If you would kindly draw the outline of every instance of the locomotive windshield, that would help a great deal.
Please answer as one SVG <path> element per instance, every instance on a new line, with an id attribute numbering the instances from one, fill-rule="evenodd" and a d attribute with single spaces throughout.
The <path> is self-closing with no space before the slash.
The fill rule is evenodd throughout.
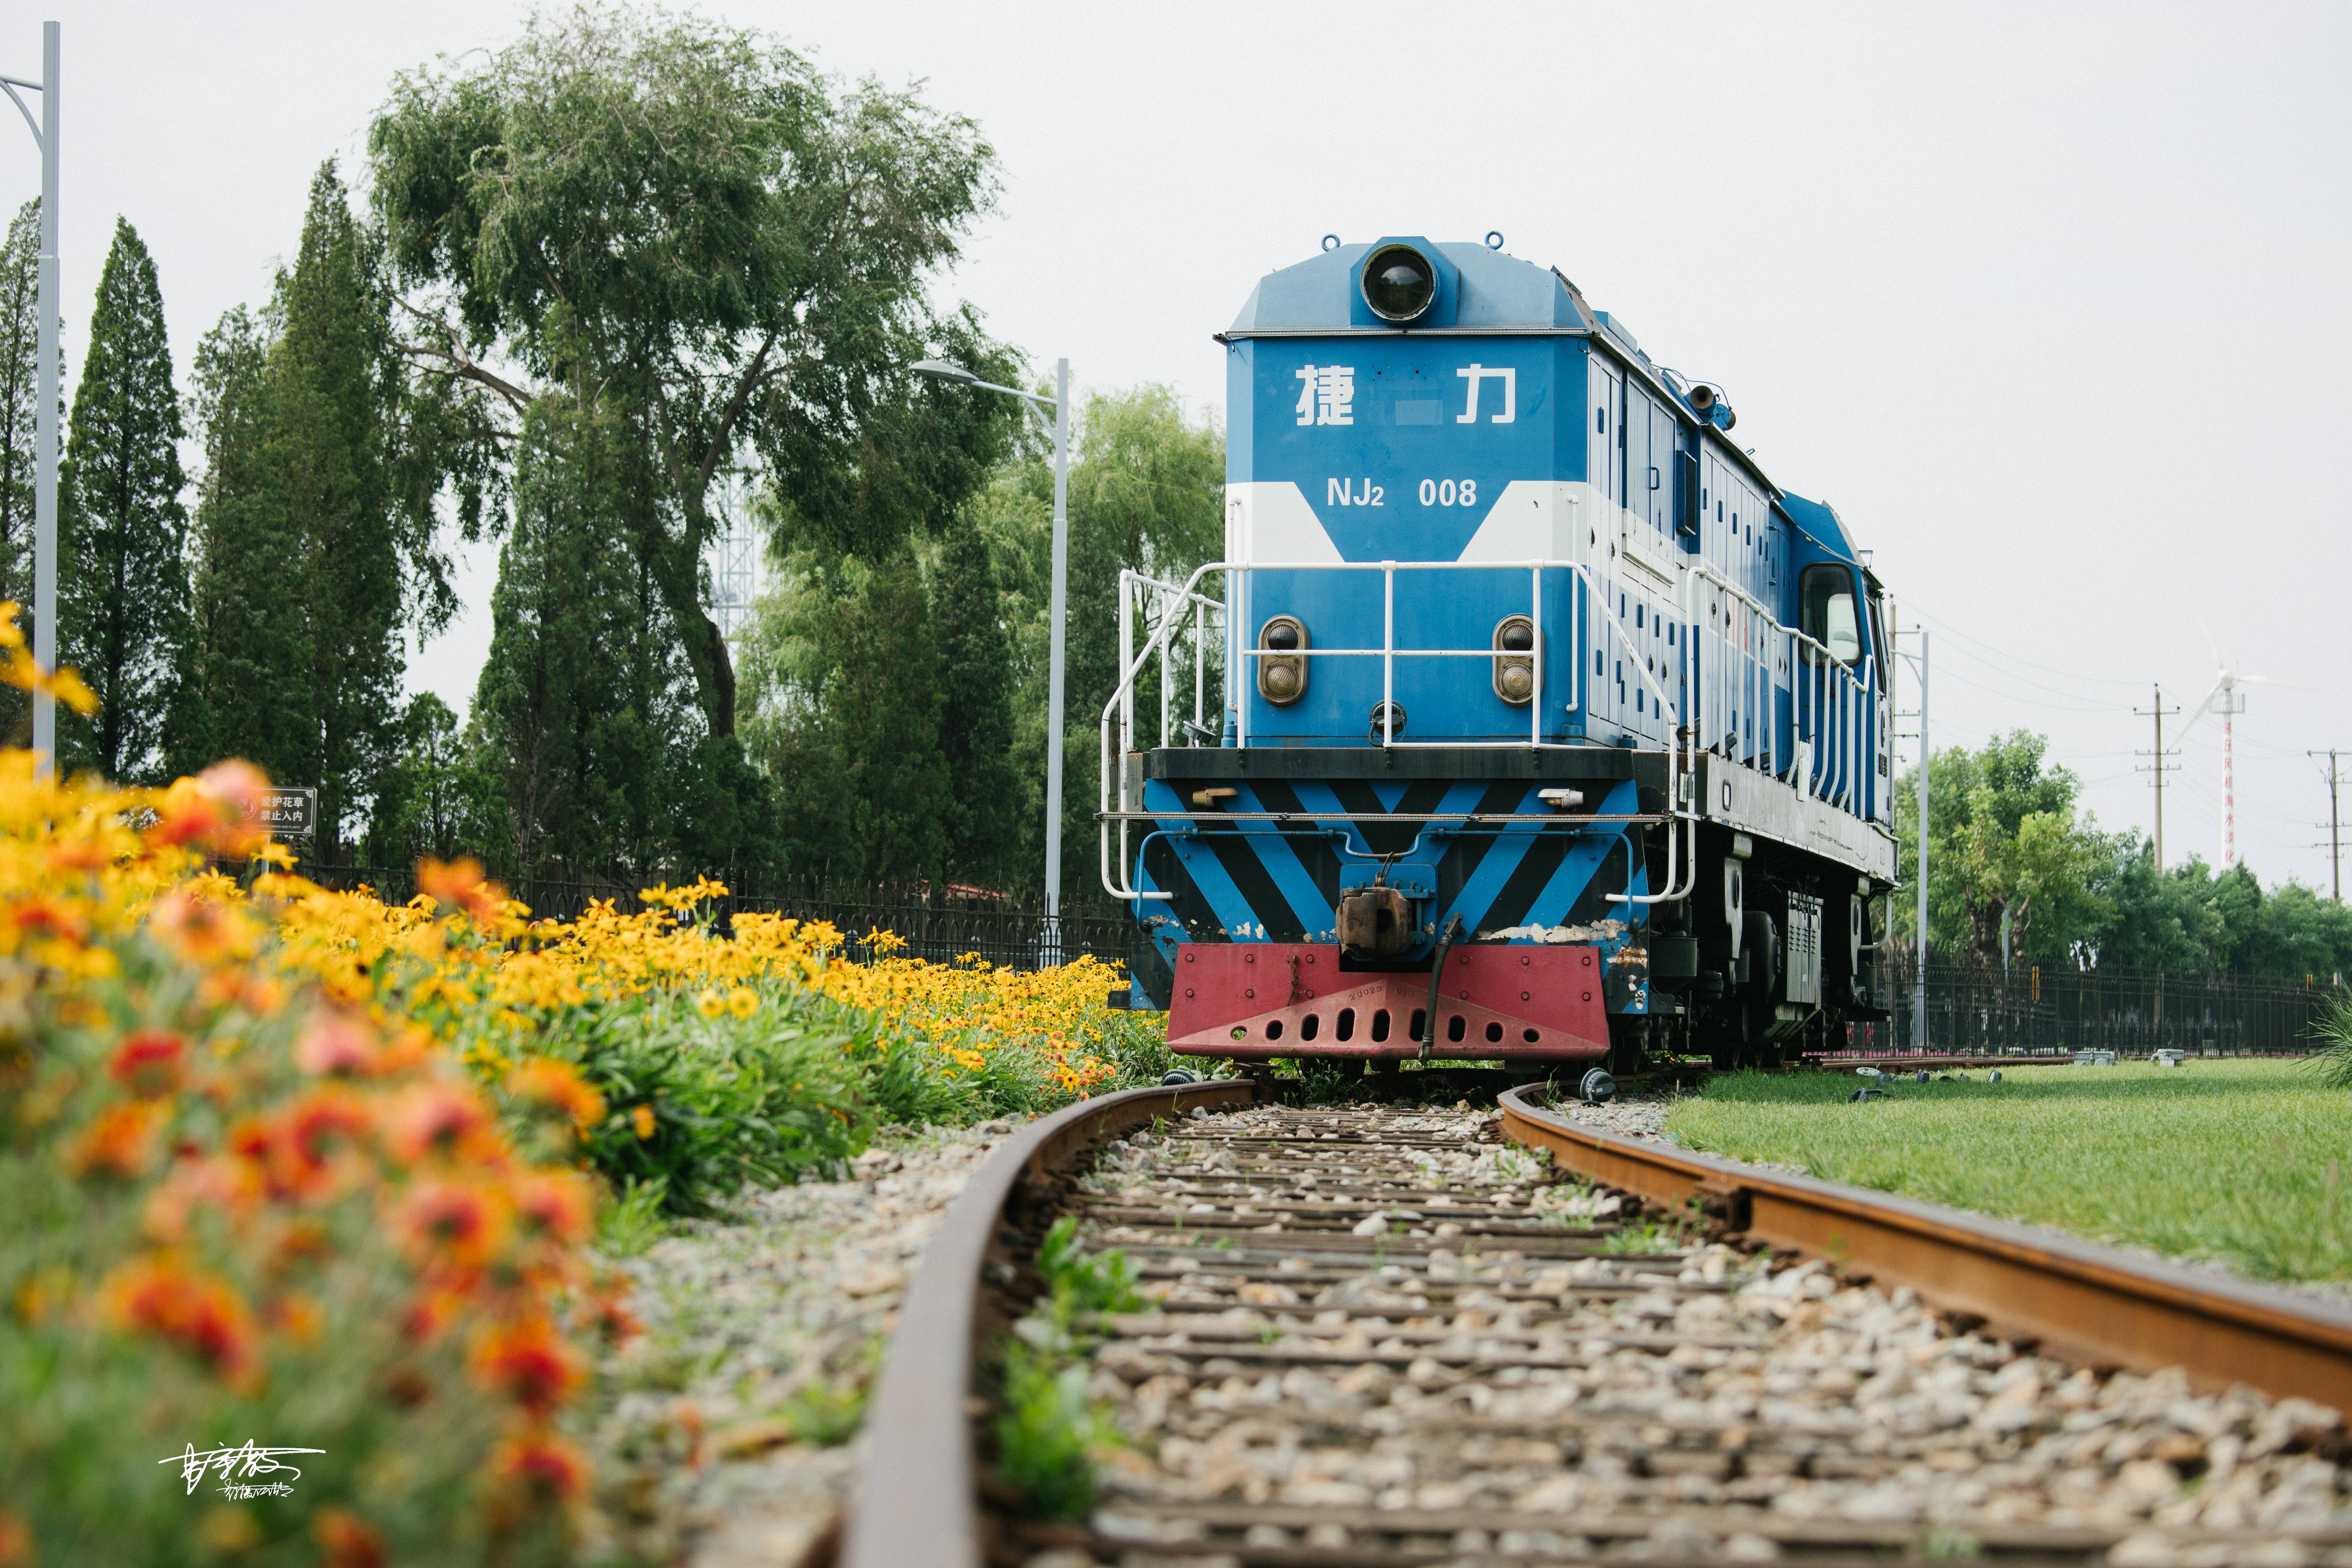
<path id="1" fill-rule="evenodd" d="M 1850 666 L 1860 658 L 1861 642 L 1852 571 L 1841 564 L 1824 563 L 1806 568 L 1801 582 L 1802 632 L 1827 648 L 1831 658 Z"/>

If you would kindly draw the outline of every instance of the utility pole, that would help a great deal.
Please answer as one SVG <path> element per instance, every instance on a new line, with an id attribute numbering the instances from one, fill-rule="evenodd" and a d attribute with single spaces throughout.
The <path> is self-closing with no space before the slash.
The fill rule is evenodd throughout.
<path id="1" fill-rule="evenodd" d="M 2168 712 L 2178 714 L 2178 707 L 2168 710 L 2163 703 L 2159 683 L 2155 689 L 2154 704 L 2150 710 L 2134 710 L 2135 716 L 2152 716 L 2154 723 L 2154 751 L 2137 753 L 2153 758 L 2150 766 L 2135 771 L 2150 772 L 2154 776 L 2155 807 L 2153 845 L 2156 869 L 2160 876 L 2165 867 L 2163 804 L 2164 774 L 2173 767 L 2168 759 L 2179 753 L 2165 752 L 2163 738 L 2163 720 Z"/>
<path id="2" fill-rule="evenodd" d="M 1916 959 L 1912 1002 L 1913 1018 L 1912 1048 L 1924 1051 L 1927 1044 L 1927 969 L 1928 957 L 1928 855 L 1930 749 L 1928 728 L 1928 635 L 1924 626 L 1916 629 L 1920 647 L 1916 656 L 1901 653 L 1900 642 L 1905 634 L 1897 620 L 1894 641 L 1898 658 L 1913 665 L 1919 685 L 1919 708 L 1910 716 L 1897 710 L 1896 718 L 1916 717 L 1919 722 L 1919 759 L 1917 773 L 1917 847 L 1913 871 L 1916 884 Z"/>
<path id="3" fill-rule="evenodd" d="M 39 82 L 0 77 L 0 85 L 33 128 L 33 115 L 16 90 L 19 87 L 41 92 L 41 120 L 34 133 L 42 155 L 42 192 L 37 274 L 37 343 L 35 599 L 30 650 L 45 667 L 55 669 L 59 657 L 56 605 L 58 501 L 57 489 L 59 384 L 58 335 L 60 307 L 58 182 L 60 47 L 59 23 L 43 23 L 43 77 Z M 33 743 L 39 775 L 47 777 L 53 767 L 55 752 L 54 695 L 44 689 L 32 692 Z"/>
<path id="4" fill-rule="evenodd" d="M 2329 841 L 2334 900 L 2342 904 L 2340 854 L 2340 816 L 2338 803 L 2338 752 L 2331 748 L 2326 753 L 2328 764 L 2327 780 L 2330 801 Z M 2306 753 L 2315 759 L 2320 753 L 2315 751 Z"/>
<path id="5" fill-rule="evenodd" d="M 1930 747 L 1928 723 L 1929 638 L 1924 626 L 1919 633 L 1920 647 L 1916 667 L 1920 693 L 1920 752 L 1917 790 L 1918 837 L 1916 975 L 1913 1002 L 1915 1043 L 1921 1051 L 1927 1047 L 1927 971 L 1929 947 L 1928 854 Z"/>

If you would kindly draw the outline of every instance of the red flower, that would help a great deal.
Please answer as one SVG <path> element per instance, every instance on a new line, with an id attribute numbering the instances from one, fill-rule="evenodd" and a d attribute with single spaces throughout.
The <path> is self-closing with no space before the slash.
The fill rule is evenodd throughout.
<path id="1" fill-rule="evenodd" d="M 508 1216 L 503 1195 L 483 1185 L 454 1180 L 435 1180 L 418 1184 L 403 1201 L 396 1215 L 396 1226 L 420 1263 L 433 1272 L 461 1279 L 469 1278 L 488 1265 L 501 1250 L 508 1230 Z"/>
<path id="2" fill-rule="evenodd" d="M 153 1256 L 125 1264 L 111 1276 L 103 1293 L 110 1319 L 120 1327 L 154 1334 L 182 1347 L 234 1384 L 249 1384 L 257 1377 L 257 1337 L 252 1314 L 232 1286 L 221 1279 L 184 1266 L 167 1256 Z"/>
<path id="3" fill-rule="evenodd" d="M 383 1568 L 388 1560 L 383 1540 L 380 1532 L 346 1510 L 331 1506 L 323 1509 L 313 1518 L 312 1536 L 326 1553 L 321 1568 Z"/>
<path id="4" fill-rule="evenodd" d="M 478 1336 L 468 1366 L 478 1384 L 507 1395 L 534 1417 L 544 1418 L 565 1402 L 584 1376 L 574 1353 L 546 1319 L 535 1317 L 488 1327 Z"/>
<path id="5" fill-rule="evenodd" d="M 110 1077 L 144 1097 L 158 1098 L 175 1089 L 183 1079 L 185 1043 L 180 1036 L 166 1030 L 151 1028 L 136 1031 L 126 1037 L 117 1048 L 108 1067 Z"/>
<path id="6" fill-rule="evenodd" d="M 517 1211 L 531 1230 L 560 1243 L 576 1243 L 585 1240 L 593 1228 L 593 1196 L 586 1182 L 576 1173 L 546 1172 L 529 1174 L 516 1183 Z"/>
<path id="7" fill-rule="evenodd" d="M 584 1490 L 589 1472 L 587 1461 L 577 1448 L 552 1434 L 532 1431 L 509 1437 L 500 1446 L 493 1459 L 493 1472 L 509 1499 L 530 1509 L 573 1500 Z"/>
<path id="8" fill-rule="evenodd" d="M 9 916 L 20 931 L 48 934 L 79 942 L 88 935 L 87 922 L 73 911 L 47 899 L 36 898 L 16 904 Z"/>
<path id="9" fill-rule="evenodd" d="M 453 1158 L 465 1152 L 479 1155 L 497 1152 L 496 1126 L 490 1110 L 477 1092 L 460 1084 L 442 1082 L 415 1085 L 402 1094 L 384 1118 L 392 1151 L 404 1163 L 414 1163 L 429 1152 Z"/>
<path id="10" fill-rule="evenodd" d="M 377 1045 L 363 1027 L 347 1016 L 332 1012 L 320 1014 L 310 1020 L 295 1046 L 295 1060 L 305 1071 L 320 1076 L 366 1076 L 375 1068 L 380 1056 Z"/>
<path id="11" fill-rule="evenodd" d="M 232 760 L 215 764 L 194 778 L 180 778 L 168 788 L 157 807 L 158 819 L 146 834 L 149 842 L 164 846 L 193 844 L 224 858 L 247 858 L 267 843 L 269 836 L 264 822 L 268 780 L 261 772 L 247 763 Z"/>

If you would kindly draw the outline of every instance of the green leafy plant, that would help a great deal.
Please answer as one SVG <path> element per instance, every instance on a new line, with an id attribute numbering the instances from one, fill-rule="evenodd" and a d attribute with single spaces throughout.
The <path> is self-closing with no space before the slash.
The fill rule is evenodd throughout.
<path id="1" fill-rule="evenodd" d="M 2313 1036 L 2323 1047 L 2312 1061 L 2314 1073 L 2328 1087 L 2340 1089 L 2352 1088 L 2352 996 L 2338 993 L 2326 1003 L 2313 1028 Z"/>
<path id="2" fill-rule="evenodd" d="M 814 1381 L 794 1391 L 785 1404 L 783 1414 L 795 1436 L 801 1441 L 822 1447 L 836 1447 L 853 1438 L 861 1426 L 867 1396 L 866 1382 L 861 1377 L 835 1382 Z"/>
<path id="3" fill-rule="evenodd" d="M 641 1257 L 670 1232 L 663 1213 L 667 1179 L 658 1175 L 648 1180 L 629 1180 L 614 1196 L 602 1206 L 597 1220 L 595 1243 L 599 1251 L 616 1258 Z"/>
<path id="4" fill-rule="evenodd" d="M 1093 1409 L 1087 1394 L 1087 1370 L 1081 1364 L 1061 1364 L 1057 1357 L 1016 1342 L 1007 1344 L 1003 1367 L 1003 1409 L 994 1425 L 998 1474 L 1023 1498 L 1025 1513 L 1036 1519 L 1076 1519 L 1084 1517 L 1095 1501 L 1097 1484 L 1088 1449 L 1108 1437 L 1108 1429 Z"/>
<path id="5" fill-rule="evenodd" d="M 1079 1247 L 1076 1215 L 1065 1215 L 1051 1226 L 1038 1251 L 1037 1268 L 1047 1283 L 1052 1318 L 1065 1327 L 1080 1312 L 1129 1312 L 1141 1310 L 1145 1302 L 1136 1288 L 1134 1265 L 1125 1253 L 1115 1249 L 1089 1254 Z"/>

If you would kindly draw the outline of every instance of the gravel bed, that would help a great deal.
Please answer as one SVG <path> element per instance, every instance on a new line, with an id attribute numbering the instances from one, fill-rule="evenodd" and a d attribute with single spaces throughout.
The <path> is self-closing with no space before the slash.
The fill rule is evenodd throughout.
<path id="1" fill-rule="evenodd" d="M 1152 1311 L 1114 1323 L 1090 1376 L 1128 1439 L 1103 1461 L 1104 1500 L 1084 1541 L 1039 1542 L 1027 1568 L 1345 1561 L 1347 1553 L 1465 1568 L 1626 1557 L 1695 1562 L 2010 1554 L 2147 1568 L 2352 1564 L 2352 1468 L 2338 1412 L 2243 1388 L 2199 1394 L 2178 1369 L 2144 1375 L 2075 1368 L 1945 1324 L 1909 1291 L 1848 1286 L 1822 1262 L 1790 1264 L 1712 1244 L 1643 1252 L 1538 1243 L 1513 1216 L 1551 1210 L 1608 1223 L 1585 1189 L 1548 1186 L 1491 1144 L 1493 1115 L 1425 1115 L 1404 1125 L 1328 1110 L 1196 1115 L 1174 1139 L 1117 1142 L 1084 1186 L 1097 1239 L 1143 1258 Z M 1662 1102 L 1578 1109 L 1593 1124 L 1654 1137 Z M 1350 1267 L 1334 1226 L 1361 1211 L 1394 1242 Z"/>
<path id="2" fill-rule="evenodd" d="M 630 1304 L 646 1330 L 604 1368 L 620 1393 L 593 1435 L 601 1485 L 615 1542 L 643 1561 L 714 1568 L 780 1568 L 824 1559 L 857 1469 L 857 1445 L 845 1441 L 878 1362 L 906 1284 L 936 1226 L 985 1154 L 1013 1130 L 1009 1121 L 886 1138 L 855 1162 L 853 1179 L 743 1194 L 732 1221 L 690 1223 L 624 1266 L 636 1281 Z"/>

